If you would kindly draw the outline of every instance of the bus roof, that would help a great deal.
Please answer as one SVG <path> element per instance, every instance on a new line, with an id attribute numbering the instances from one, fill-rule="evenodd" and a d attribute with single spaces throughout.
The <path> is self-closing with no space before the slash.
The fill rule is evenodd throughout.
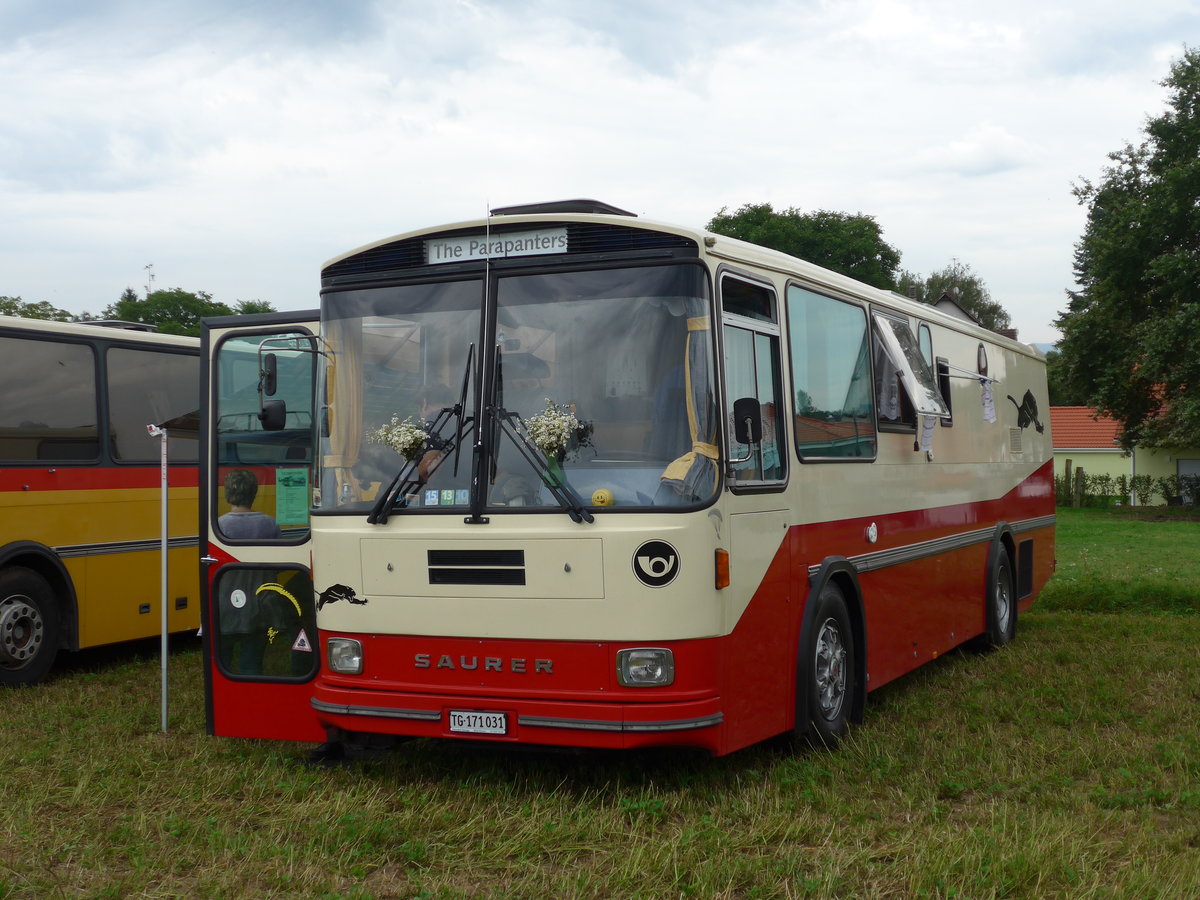
<path id="1" fill-rule="evenodd" d="M 975 335 L 986 342 L 1001 344 L 1029 356 L 1043 359 L 1043 354 L 1036 348 L 890 290 L 877 288 L 855 279 L 777 250 L 694 227 L 640 218 L 635 214 L 596 200 L 578 199 L 494 208 L 488 217 L 430 226 L 390 236 L 354 249 L 328 260 L 321 268 L 323 273 L 339 263 L 381 247 L 430 235 L 527 224 L 604 224 L 676 235 L 694 241 L 705 255 L 734 264 L 742 264 L 783 274 L 811 288 L 830 290 L 960 332 Z"/>
<path id="2" fill-rule="evenodd" d="M 109 324 L 79 323 L 6 316 L 0 316 L 0 328 L 16 330 L 45 335 L 140 343 L 157 346 L 168 346 L 198 348 L 200 340 L 196 337 L 168 334 L 155 331 L 138 330 Z"/>

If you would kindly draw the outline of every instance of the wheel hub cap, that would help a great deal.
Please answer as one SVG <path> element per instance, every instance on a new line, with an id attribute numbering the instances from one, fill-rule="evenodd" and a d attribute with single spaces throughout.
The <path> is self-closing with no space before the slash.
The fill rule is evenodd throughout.
<path id="1" fill-rule="evenodd" d="M 38 610 L 23 597 L 10 597 L 0 602 L 0 666 L 11 669 L 23 668 L 36 656 L 44 640 L 44 623 Z"/>
<path id="2" fill-rule="evenodd" d="M 845 668 L 846 652 L 841 633 L 835 621 L 830 619 L 823 624 L 817 638 L 816 649 L 815 669 L 817 684 L 817 697 L 822 716 L 829 722 L 839 715 L 845 697 L 846 687 L 846 675 Z"/>

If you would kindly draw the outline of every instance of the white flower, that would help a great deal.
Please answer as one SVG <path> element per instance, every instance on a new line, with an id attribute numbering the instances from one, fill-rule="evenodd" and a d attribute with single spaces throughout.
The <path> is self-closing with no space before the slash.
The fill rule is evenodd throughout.
<path id="1" fill-rule="evenodd" d="M 557 406 L 547 397 L 546 408 L 540 413 L 523 421 L 532 442 L 547 456 L 555 456 L 566 448 L 567 443 L 580 427 L 580 423 L 566 406 Z"/>
<path id="2" fill-rule="evenodd" d="M 419 423 L 414 423 L 411 416 L 401 422 L 395 414 L 389 423 L 382 425 L 368 436 L 371 442 L 384 444 L 403 456 L 407 461 L 416 460 L 420 455 L 427 438 L 426 424 L 423 419 Z"/>

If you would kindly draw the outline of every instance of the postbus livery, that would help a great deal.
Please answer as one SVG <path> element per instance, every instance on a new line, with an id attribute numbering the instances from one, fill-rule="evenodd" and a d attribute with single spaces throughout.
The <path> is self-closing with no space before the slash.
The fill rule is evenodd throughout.
<path id="1" fill-rule="evenodd" d="M 867 692 L 962 644 L 1004 645 L 1054 568 L 1054 519 L 1044 360 L 1036 350 L 957 317 L 767 249 L 699 230 L 653 223 L 592 200 L 495 209 L 486 219 L 402 234 L 340 256 L 324 266 L 319 312 L 206 322 L 202 526 L 209 532 L 205 621 L 209 729 L 215 734 L 331 742 L 414 736 L 602 748 L 691 745 L 720 755 L 782 733 L 833 745 L 862 714 Z M 223 483 L 239 468 L 274 486 L 275 536 L 248 539 L 223 527 Z"/>
<path id="2" fill-rule="evenodd" d="M 162 511 L 161 442 L 146 429 L 194 415 L 198 404 L 199 346 L 198 340 L 118 327 L 0 317 L 0 506 L 0 684 L 31 684 L 48 674 L 59 652 L 153 636 L 162 628 Z M 197 588 L 197 445 L 193 426 L 191 438 L 169 442 L 169 535 L 168 628 L 173 631 L 195 630 L 199 623 Z"/>

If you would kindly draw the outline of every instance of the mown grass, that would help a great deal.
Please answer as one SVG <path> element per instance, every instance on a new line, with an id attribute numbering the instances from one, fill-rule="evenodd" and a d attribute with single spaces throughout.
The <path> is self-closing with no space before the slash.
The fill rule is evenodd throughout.
<path id="1" fill-rule="evenodd" d="M 1200 557 L 1200 522 L 1193 511 L 1173 508 L 1122 510 L 1058 509 L 1058 564 L 1055 576 L 1039 600 L 1039 608 L 1101 612 L 1200 612 L 1200 589 L 1195 565 Z"/>
<path id="2" fill-rule="evenodd" d="M 0 693 L 0 897 L 702 897 L 739 898 L 848 897 L 1193 897 L 1200 882 L 1200 674 L 1195 597 L 1120 613 L 1087 611 L 1091 581 L 1063 579 L 1045 605 L 1022 617 L 1018 642 L 992 655 L 952 654 L 871 696 L 866 721 L 836 753 L 803 752 L 769 744 L 716 760 L 681 751 L 631 755 L 516 753 L 417 741 L 377 759 L 330 769 L 307 765 L 302 746 L 205 737 L 198 647 L 182 641 L 172 655 L 171 732 L 159 732 L 158 664 L 154 645 L 83 655 L 44 687 Z M 1078 570 L 1082 558 L 1108 560 L 1107 535 L 1122 549 L 1129 540 L 1124 520 L 1083 515 L 1062 517 L 1059 574 Z M 1188 537 L 1152 529 L 1134 532 L 1134 560 L 1147 560 Z"/>

